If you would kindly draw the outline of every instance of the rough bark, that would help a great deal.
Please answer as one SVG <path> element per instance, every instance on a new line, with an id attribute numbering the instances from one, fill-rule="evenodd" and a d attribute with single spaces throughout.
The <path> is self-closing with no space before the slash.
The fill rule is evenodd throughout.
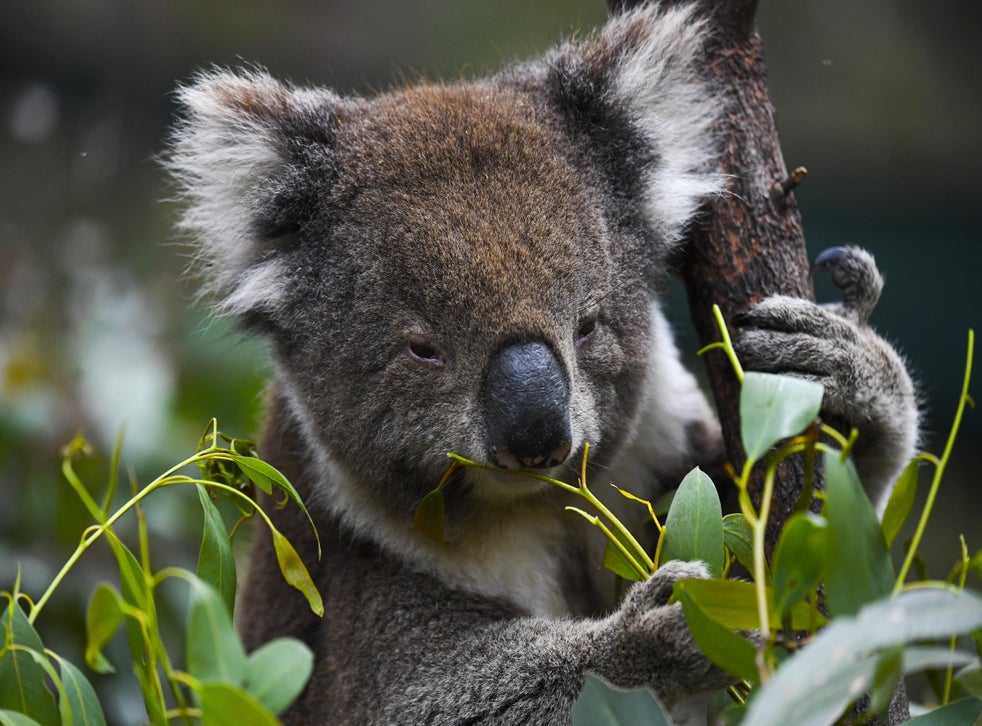
<path id="1" fill-rule="evenodd" d="M 720 169 L 729 176 L 728 194 L 713 201 L 699 225 L 693 228 L 679 262 L 694 324 L 703 344 L 720 339 L 711 307 L 718 303 L 727 322 L 768 295 L 782 294 L 814 300 L 801 217 L 792 191 L 801 178 L 800 172 L 788 172 L 781 151 L 756 22 L 757 0 L 697 0 L 711 19 L 712 30 L 704 73 L 723 102 L 724 111 L 717 132 L 721 150 Z M 723 430 L 728 460 L 739 469 L 745 459 L 739 433 L 739 386 L 724 355 L 712 353 L 706 356 L 707 370 Z M 776 479 L 767 547 L 772 548 L 782 525 L 793 509 L 804 484 L 803 471 L 798 460 L 786 460 Z M 879 723 L 896 724 L 910 718 L 902 682 L 890 709 Z M 607 0 L 612 12 L 658 0 Z M 760 495 L 761 479 L 751 484 L 751 495 Z M 692 0 L 661 0 L 665 7 Z"/>

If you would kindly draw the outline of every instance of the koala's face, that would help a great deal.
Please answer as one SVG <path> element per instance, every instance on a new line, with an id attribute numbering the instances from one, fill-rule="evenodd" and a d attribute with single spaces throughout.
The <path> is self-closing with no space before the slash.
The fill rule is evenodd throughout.
<path id="1" fill-rule="evenodd" d="M 577 462 L 585 441 L 601 456 L 616 449 L 632 422 L 647 349 L 647 293 L 639 271 L 615 249 L 596 190 L 577 162 L 558 128 L 515 94 L 467 87 L 422 89 L 349 109 L 337 117 L 330 156 L 309 161 L 306 185 L 323 191 L 308 199 L 280 267 L 290 280 L 270 317 L 283 381 L 317 443 L 363 483 L 386 488 L 384 496 L 411 508 L 441 478 L 451 451 L 501 469 L 503 476 L 472 472 L 469 483 L 482 499 L 508 499 L 541 486 L 534 481 L 506 475 L 510 469 L 533 469 L 556 473 Z"/>
<path id="2" fill-rule="evenodd" d="M 492 466 L 493 473 L 468 473 L 453 499 L 474 494 L 481 504 L 512 501 L 540 486 L 509 473 L 523 467 L 572 478 L 585 442 L 592 446 L 591 462 L 601 464 L 615 454 L 633 430 L 647 366 L 653 284 L 672 246 L 704 197 L 721 188 L 710 168 L 714 105 L 698 84 L 691 62 L 699 34 L 687 25 L 654 25 L 638 14 L 615 19 L 595 39 L 559 48 L 540 63 L 514 67 L 485 82 L 415 88 L 370 99 L 343 99 L 327 90 L 291 88 L 262 73 L 209 72 L 178 93 L 189 114 L 177 130 L 168 165 L 187 204 L 180 225 L 196 238 L 204 290 L 218 299 L 218 310 L 274 340 L 278 384 L 306 436 L 295 449 L 320 452 L 322 465 L 338 470 L 324 480 L 349 482 L 359 493 L 405 518 L 447 468 L 451 451 Z"/>

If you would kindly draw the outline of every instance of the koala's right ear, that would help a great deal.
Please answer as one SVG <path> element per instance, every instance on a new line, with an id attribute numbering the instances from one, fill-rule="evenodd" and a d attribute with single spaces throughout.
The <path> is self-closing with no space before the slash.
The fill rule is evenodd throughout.
<path id="1" fill-rule="evenodd" d="M 246 319 L 267 317 L 279 307 L 290 284 L 289 268 L 283 260 L 319 186 L 331 183 L 334 134 L 338 123 L 337 108 L 343 101 L 329 91 L 296 88 L 280 83 L 261 71 L 235 73 L 218 70 L 201 73 L 191 84 L 179 88 L 176 95 L 186 114 L 174 132 L 170 151 L 164 162 L 178 188 L 178 199 L 184 205 L 178 227 L 192 238 L 195 246 L 193 269 L 202 282 L 202 293 L 216 300 L 218 312 Z M 318 171 L 315 185 L 310 183 L 314 168 Z"/>

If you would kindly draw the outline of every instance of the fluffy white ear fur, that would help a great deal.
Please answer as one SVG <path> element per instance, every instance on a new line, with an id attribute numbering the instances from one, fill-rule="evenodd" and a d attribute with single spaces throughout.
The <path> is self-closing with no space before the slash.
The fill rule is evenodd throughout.
<path id="1" fill-rule="evenodd" d="M 177 186 L 183 210 L 177 227 L 195 241 L 194 271 L 202 281 L 202 293 L 216 301 L 217 312 L 234 315 L 274 308 L 288 287 L 289 277 L 286 266 L 269 257 L 255 224 L 256 212 L 275 190 L 277 179 L 285 175 L 289 162 L 284 153 L 284 123 L 296 111 L 332 100 L 330 92 L 296 89 L 283 84 L 261 71 L 235 72 L 212 70 L 199 75 L 191 84 L 178 88 L 177 97 L 187 114 L 174 133 L 171 152 L 165 163 Z"/>
<path id="2" fill-rule="evenodd" d="M 613 100 L 627 110 L 632 120 L 659 157 L 646 182 L 645 212 L 650 223 L 668 244 L 677 242 L 700 205 L 707 197 L 723 193 L 725 177 L 714 171 L 714 160 L 718 153 L 714 142 L 713 125 L 720 112 L 720 103 L 700 76 L 697 64 L 702 56 L 707 22 L 699 17 L 693 6 L 676 7 L 664 11 L 652 4 L 613 18 L 603 30 L 598 42 L 622 49 L 611 74 Z"/>

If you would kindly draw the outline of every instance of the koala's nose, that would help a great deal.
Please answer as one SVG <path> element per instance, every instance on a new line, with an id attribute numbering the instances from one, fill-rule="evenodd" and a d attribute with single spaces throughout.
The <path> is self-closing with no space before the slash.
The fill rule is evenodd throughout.
<path id="1" fill-rule="evenodd" d="M 487 429 L 493 462 L 505 469 L 548 468 L 560 465 L 569 454 L 572 440 L 568 411 L 569 391 L 564 373 L 552 350 L 542 342 L 527 342 L 508 346 L 499 351 L 491 361 L 485 380 L 484 397 Z"/>

